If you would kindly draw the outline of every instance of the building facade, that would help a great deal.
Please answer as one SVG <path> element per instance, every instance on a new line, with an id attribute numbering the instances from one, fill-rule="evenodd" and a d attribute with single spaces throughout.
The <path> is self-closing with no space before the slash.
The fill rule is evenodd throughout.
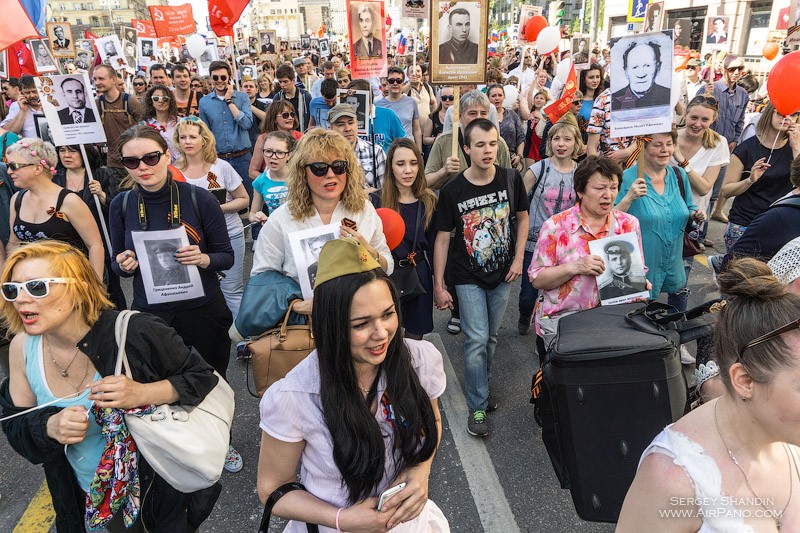
<path id="1" fill-rule="evenodd" d="M 73 39 L 83 39 L 85 29 L 98 36 L 103 36 L 113 33 L 118 33 L 120 25 L 130 25 L 132 19 L 150 19 L 148 5 L 167 5 L 167 0 L 52 0 L 49 5 L 52 11 L 53 22 L 68 22 L 72 26 Z"/>

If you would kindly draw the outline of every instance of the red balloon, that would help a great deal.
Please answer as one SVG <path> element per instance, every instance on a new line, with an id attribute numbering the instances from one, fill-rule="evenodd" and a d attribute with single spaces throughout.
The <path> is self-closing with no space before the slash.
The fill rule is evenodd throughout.
<path id="1" fill-rule="evenodd" d="M 783 115 L 790 115 L 800 110 L 800 92 L 793 86 L 800 77 L 800 51 L 795 51 L 786 55 L 778 61 L 772 69 L 767 79 L 767 87 L 769 98 L 777 111 Z"/>
<path id="2" fill-rule="evenodd" d="M 384 233 L 388 247 L 393 250 L 401 243 L 405 234 L 405 223 L 401 215 L 397 212 L 388 208 L 380 208 L 376 210 L 382 222 Z"/>
<path id="3" fill-rule="evenodd" d="M 528 43 L 535 43 L 540 31 L 549 25 L 546 18 L 540 15 L 536 15 L 528 20 L 524 29 L 524 34 Z"/>

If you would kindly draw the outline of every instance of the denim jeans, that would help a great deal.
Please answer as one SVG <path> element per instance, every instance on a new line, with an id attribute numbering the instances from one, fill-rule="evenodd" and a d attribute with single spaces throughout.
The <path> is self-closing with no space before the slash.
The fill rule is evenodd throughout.
<path id="1" fill-rule="evenodd" d="M 491 364 L 497 344 L 497 334 L 505 312 L 510 292 L 511 283 L 503 282 L 493 289 L 487 290 L 474 284 L 456 285 L 456 291 L 460 300 L 461 322 L 462 331 L 465 335 L 464 353 L 465 377 L 465 386 L 469 410 L 486 409 L 487 405 Z"/>
<path id="2" fill-rule="evenodd" d="M 250 152 L 249 153 L 230 159 L 225 160 L 234 168 L 241 178 L 249 197 L 248 208 L 252 203 L 253 193 L 252 180 L 249 176 L 249 167 L 252 156 Z M 255 241 L 261 228 L 260 224 L 254 224 L 251 228 L 251 235 L 253 240 Z"/>
<path id="3" fill-rule="evenodd" d="M 523 271 L 521 278 L 521 288 L 519 296 L 519 312 L 520 316 L 528 317 L 532 316 L 538 295 L 538 289 L 534 288 L 528 275 L 528 269 L 532 261 L 533 255 L 533 251 L 524 251 Z"/>
<path id="4" fill-rule="evenodd" d="M 244 232 L 241 232 L 236 235 L 229 238 L 234 252 L 234 263 L 231 269 L 224 271 L 225 277 L 220 282 L 220 287 L 225 299 L 227 305 L 231 312 L 233 319 L 237 317 L 243 294 L 244 287 L 243 278 L 244 259 L 245 245 Z"/>
<path id="5" fill-rule="evenodd" d="M 689 299 L 691 293 L 688 285 L 689 281 L 689 275 L 695 258 L 683 258 L 686 278 L 686 286 L 673 293 L 668 293 L 667 300 L 667 304 L 671 305 L 681 312 L 687 311 Z"/>

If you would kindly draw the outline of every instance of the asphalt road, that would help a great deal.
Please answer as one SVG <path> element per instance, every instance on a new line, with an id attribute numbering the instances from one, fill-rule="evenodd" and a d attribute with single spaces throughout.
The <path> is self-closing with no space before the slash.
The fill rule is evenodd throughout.
<path id="1" fill-rule="evenodd" d="M 427 338 L 438 345 L 444 356 L 449 386 L 441 400 L 444 429 L 441 445 L 433 466 L 430 482 L 430 496 L 441 508 L 449 520 L 453 531 L 503 533 L 553 531 L 596 532 L 613 531 L 613 525 L 586 522 L 577 517 L 568 491 L 560 489 L 542 442 L 540 428 L 534 423 L 532 406 L 528 403 L 531 376 L 536 363 L 533 333 L 521 337 L 516 330 L 518 289 L 513 289 L 499 336 L 499 343 L 493 367 L 493 391 L 499 403 L 499 409 L 489 415 L 491 434 L 483 440 L 466 433 L 466 409 L 463 392 L 463 335 L 450 335 L 444 329 L 449 315 L 438 311 L 435 315 L 436 330 Z M 262 510 L 255 489 L 258 452 L 260 439 L 258 400 L 247 393 L 245 366 L 233 360 L 227 374 L 237 394 L 237 407 L 233 430 L 233 443 L 243 456 L 245 468 L 237 474 L 222 474 L 223 491 L 214 511 L 200 530 L 204 532 L 253 532 L 257 530 Z M 44 477 L 40 466 L 31 465 L 16 454 L 3 436 L 0 440 L 0 532 L 36 533 L 49 531 L 52 515 L 48 511 L 44 494 L 39 493 Z M 699 256 L 690 276 L 691 307 L 714 296 L 715 288 L 704 256 Z M 721 245 L 722 224 L 712 221 L 709 237 Z M 283 525 L 274 518 L 270 531 L 280 531 Z"/>

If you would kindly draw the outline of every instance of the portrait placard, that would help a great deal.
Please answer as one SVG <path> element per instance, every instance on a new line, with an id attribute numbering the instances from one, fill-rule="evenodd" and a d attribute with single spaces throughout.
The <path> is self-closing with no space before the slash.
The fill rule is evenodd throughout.
<path id="1" fill-rule="evenodd" d="M 351 63 L 350 68 L 353 79 L 381 77 L 386 76 L 388 66 L 387 61 L 385 35 L 386 35 L 384 5 L 384 1 L 373 1 L 347 0 L 347 7 Z"/>
<path id="2" fill-rule="evenodd" d="M 648 33 L 611 39 L 611 137 L 623 137 L 656 133 L 670 131 L 672 127 L 672 101 L 671 96 L 674 72 L 672 68 L 673 42 L 671 29 L 660 32 Z"/>
<path id="3" fill-rule="evenodd" d="M 58 146 L 54 141 L 50 128 L 47 117 L 42 114 L 33 114 L 34 123 L 37 135 L 37 137 L 56 146 Z"/>
<path id="4" fill-rule="evenodd" d="M 2 50 L 4 51 L 0 51 L 0 78 L 8 78 L 9 73 L 8 64 L 7 54 L 7 50 Z"/>
<path id="5" fill-rule="evenodd" d="M 661 31 L 664 17 L 664 1 L 654 2 L 651 1 L 647 6 L 645 12 L 645 20 L 643 32 L 647 33 Z"/>
<path id="6" fill-rule="evenodd" d="M 72 38 L 71 24 L 64 22 L 48 22 L 46 25 L 46 32 L 51 44 L 53 56 L 57 58 L 62 58 L 66 57 L 71 58 L 75 58 L 75 44 Z"/>
<path id="7" fill-rule="evenodd" d="M 519 15 L 517 37 L 517 43 L 522 45 L 527 44 L 533 45 L 533 42 L 528 43 L 524 30 L 529 20 L 535 16 L 542 15 L 543 8 L 539 6 L 525 5 L 519 5 Z"/>
<path id="8" fill-rule="evenodd" d="M 328 39 L 319 39 L 319 51 L 321 59 L 327 59 L 331 57 L 330 45 Z"/>
<path id="9" fill-rule="evenodd" d="M 260 32 L 260 54 L 274 54 L 277 52 L 276 43 L 278 42 L 277 39 L 276 31 L 272 30 L 273 31 L 264 31 Z"/>
<path id="10" fill-rule="evenodd" d="M 50 51 L 48 39 L 30 39 L 29 42 L 31 48 L 35 66 L 38 73 L 42 74 L 59 72 L 58 66 L 53 56 Z"/>
<path id="11" fill-rule="evenodd" d="M 181 265 L 174 256 L 178 249 L 190 245 L 184 225 L 174 229 L 155 231 L 135 231 L 131 233 L 148 304 L 154 304 L 188 300 L 202 297 L 205 295 L 200 275 L 197 267 L 193 265 Z"/>
<path id="12" fill-rule="evenodd" d="M 40 97 L 43 112 L 47 120 L 50 134 L 56 146 L 99 143 L 107 142 L 103 128 L 98 126 L 98 120 L 99 114 L 92 93 L 88 75 L 84 72 L 74 74 L 46 76 L 35 78 L 35 84 Z"/>
<path id="13" fill-rule="evenodd" d="M 706 18 L 705 36 L 703 50 L 720 50 L 727 51 L 730 45 L 729 40 L 730 40 L 729 29 L 730 17 L 724 16 L 710 16 Z"/>
<path id="14" fill-rule="evenodd" d="M 83 50 L 79 48 L 76 52 L 76 58 L 74 62 L 77 69 L 81 70 L 88 71 L 93 62 L 94 55 L 92 51 Z"/>
<path id="15" fill-rule="evenodd" d="M 138 55 L 135 43 L 130 41 L 124 40 L 122 41 L 123 53 L 125 58 L 131 72 L 131 73 L 135 73 L 135 68 L 137 64 L 138 59 Z"/>
<path id="16" fill-rule="evenodd" d="M 124 55 L 121 42 L 117 34 L 95 39 L 95 44 L 100 55 L 102 62 L 109 65 L 116 70 L 127 69 L 129 66 Z"/>
<path id="17" fill-rule="evenodd" d="M 128 41 L 136 44 L 138 40 L 138 36 L 137 31 L 134 27 L 130 26 L 120 26 L 120 37 L 122 41 Z"/>
<path id="18" fill-rule="evenodd" d="M 645 276 L 644 260 L 637 233 L 632 232 L 619 235 L 614 235 L 588 242 L 590 254 L 602 257 L 605 264 L 605 271 L 596 278 L 601 305 L 613 305 L 648 299 L 651 293 L 647 289 L 647 280 Z"/>
<path id="19" fill-rule="evenodd" d="M 571 54 L 575 70 L 581 70 L 588 69 L 590 62 L 590 40 L 589 36 L 579 34 L 573 36 L 571 40 Z"/>
<path id="20" fill-rule="evenodd" d="M 198 74 L 201 76 L 210 76 L 210 63 L 219 59 L 218 52 L 219 47 L 213 44 L 207 44 L 205 49 L 197 61 Z"/>
<path id="21" fill-rule="evenodd" d="M 313 298 L 313 287 L 317 272 L 319 255 L 325 243 L 331 240 L 338 238 L 341 230 L 339 224 L 330 224 L 289 233 L 288 237 L 298 274 L 299 282 L 304 299 Z"/>
<path id="22" fill-rule="evenodd" d="M 467 0 L 444 1 L 436 0 L 432 2 L 431 27 L 431 43 L 439 43 L 431 46 L 432 60 L 430 66 L 432 84 L 446 83 L 451 84 L 485 84 L 486 71 L 487 43 L 486 39 L 488 24 L 489 3 Z"/>
<path id="23" fill-rule="evenodd" d="M 138 49 L 138 65 L 148 68 L 153 64 L 158 63 L 157 54 L 158 53 L 157 46 L 157 38 L 151 38 L 139 37 L 137 49 Z"/>
<path id="24" fill-rule="evenodd" d="M 672 20 L 670 29 L 673 29 L 673 35 L 674 45 L 676 49 L 681 48 L 688 50 L 691 44 L 692 24 L 692 20 L 688 18 L 680 18 L 673 21 Z"/>
<path id="25" fill-rule="evenodd" d="M 370 111 L 369 106 L 369 91 L 362 91 L 339 89 L 337 92 L 338 104 L 346 103 L 354 107 L 357 117 L 357 125 L 358 129 L 357 134 L 364 135 L 368 134 L 368 119 Z"/>
<path id="26" fill-rule="evenodd" d="M 401 17 L 419 19 L 426 19 L 428 16 L 430 11 L 429 0 L 401 0 Z"/>

